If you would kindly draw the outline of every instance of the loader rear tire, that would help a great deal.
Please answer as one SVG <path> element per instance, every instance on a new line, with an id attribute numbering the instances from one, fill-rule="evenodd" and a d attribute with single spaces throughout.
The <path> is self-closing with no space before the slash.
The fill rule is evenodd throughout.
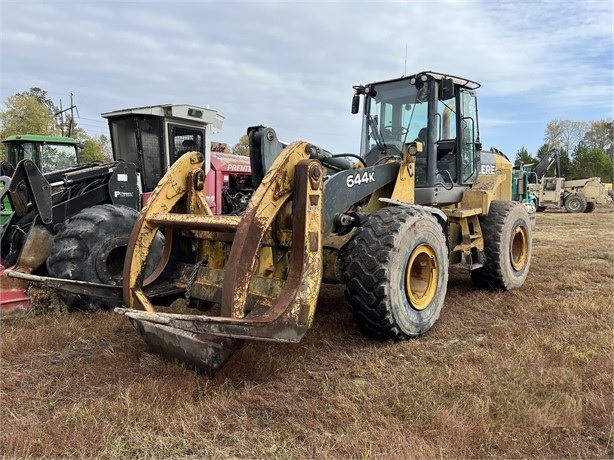
<path id="1" fill-rule="evenodd" d="M 564 204 L 565 210 L 570 213 L 580 213 L 585 212 L 587 207 L 587 203 L 584 197 L 580 195 L 576 194 L 571 194 L 566 197 Z"/>
<path id="2" fill-rule="evenodd" d="M 448 275 L 448 254 L 446 240 L 441 227 L 435 218 L 427 213 L 399 207 L 388 207 L 371 214 L 344 249 L 343 264 L 346 301 L 360 328 L 376 338 L 402 340 L 425 333 L 431 328 L 439 316 L 446 295 Z"/>
<path id="3" fill-rule="evenodd" d="M 129 238 L 139 213 L 130 207 L 105 204 L 84 209 L 67 220 L 55 237 L 51 247 L 51 253 L 47 261 L 47 272 L 53 277 L 114 285 L 121 285 L 123 276 L 123 265 Z M 116 300 L 66 293 L 60 293 L 70 307 L 87 311 L 95 311 L 101 309 L 111 309 L 118 305 Z M 150 252 L 144 276 L 152 273 L 162 256 L 164 241 L 162 235 L 158 234 Z"/>
<path id="4" fill-rule="evenodd" d="M 593 202 L 587 202 L 586 207 L 587 208 L 583 211 L 586 213 L 590 213 L 594 211 L 595 207 L 595 203 Z"/>
<path id="5" fill-rule="evenodd" d="M 510 201 L 492 201 L 488 215 L 479 218 L 481 228 L 484 240 L 484 250 L 486 261 L 482 267 L 471 271 L 471 277 L 473 284 L 480 288 L 496 290 L 508 290 L 522 286 L 528 275 L 532 253 L 532 229 L 529 216 L 525 208 L 521 203 Z"/>

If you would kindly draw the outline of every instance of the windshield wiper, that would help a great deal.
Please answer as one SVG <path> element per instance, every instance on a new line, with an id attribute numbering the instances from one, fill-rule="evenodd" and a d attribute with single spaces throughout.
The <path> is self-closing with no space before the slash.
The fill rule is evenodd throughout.
<path id="1" fill-rule="evenodd" d="M 376 118 L 370 115 L 369 114 L 368 119 L 369 125 L 371 129 L 372 135 L 375 141 L 377 146 L 380 151 L 385 151 L 386 145 L 380 132 L 378 126 L 378 122 Z"/>

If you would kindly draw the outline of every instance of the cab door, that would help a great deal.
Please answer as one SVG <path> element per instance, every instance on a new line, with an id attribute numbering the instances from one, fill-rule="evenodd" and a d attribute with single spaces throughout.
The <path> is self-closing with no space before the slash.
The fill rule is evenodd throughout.
<path id="1" fill-rule="evenodd" d="M 459 120 L 460 148 L 461 157 L 460 158 L 460 172 L 459 183 L 464 184 L 472 184 L 475 180 L 477 173 L 478 157 L 479 153 L 476 147 L 479 139 L 479 134 L 477 112 L 477 99 L 474 91 L 462 89 L 460 93 L 461 113 L 462 115 Z"/>

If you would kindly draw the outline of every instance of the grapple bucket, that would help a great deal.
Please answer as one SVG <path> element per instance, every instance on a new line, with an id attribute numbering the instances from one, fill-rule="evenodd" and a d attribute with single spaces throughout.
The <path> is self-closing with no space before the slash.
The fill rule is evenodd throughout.
<path id="1" fill-rule="evenodd" d="M 322 277 L 322 164 L 309 158 L 310 143 L 294 142 L 281 152 L 253 195 L 243 216 L 213 216 L 206 203 L 202 157 L 195 152 L 184 155 L 162 179 L 137 221 L 129 242 L 124 271 L 124 305 L 129 308 L 116 310 L 130 318 L 135 327 L 155 352 L 178 360 L 212 375 L 240 346 L 244 339 L 298 342 L 311 325 Z M 165 255 L 156 272 L 144 284 L 143 269 L 154 237 L 161 228 L 165 233 Z M 183 295 L 194 314 L 171 313 L 161 305 L 175 302 L 178 295 Z M 218 314 L 198 314 L 200 310 L 214 306 Z"/>

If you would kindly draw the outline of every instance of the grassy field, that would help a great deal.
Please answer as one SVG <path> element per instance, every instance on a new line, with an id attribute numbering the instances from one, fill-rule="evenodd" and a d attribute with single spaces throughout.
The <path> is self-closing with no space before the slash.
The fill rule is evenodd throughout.
<path id="1" fill-rule="evenodd" d="M 433 329 L 423 337 L 402 343 L 379 343 L 362 335 L 343 305 L 343 288 L 324 285 L 314 325 L 300 344 L 250 343 L 211 380 L 151 355 L 126 319 L 114 313 L 62 314 L 53 311 L 1 322 L 0 454 L 5 458 L 49 457 L 160 458 L 426 459 L 435 458 L 613 458 L 614 207 L 609 204 L 591 214 L 539 213 L 534 236 L 534 254 L 530 276 L 522 289 L 501 294 L 474 290 L 466 272 L 452 270 L 443 313 Z"/>

